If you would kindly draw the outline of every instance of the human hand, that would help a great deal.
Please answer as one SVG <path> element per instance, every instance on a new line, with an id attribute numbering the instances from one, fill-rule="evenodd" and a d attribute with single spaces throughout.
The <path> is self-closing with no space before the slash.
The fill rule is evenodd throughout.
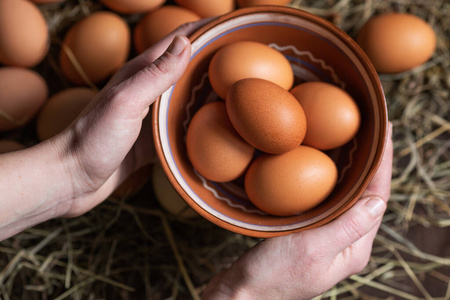
<path id="1" fill-rule="evenodd" d="M 342 280 L 362 270 L 367 264 L 370 257 L 373 242 L 382 219 L 390 194 L 393 148 L 391 137 L 392 129 L 390 124 L 388 140 L 382 161 L 377 172 L 358 202 L 349 210 L 332 222 L 321 227 L 284 236 L 272 238 L 265 240 L 239 258 L 232 266 L 215 277 L 208 285 L 202 299 L 310 299 L 326 291 Z"/>
<path id="2" fill-rule="evenodd" d="M 65 211 L 63 216 L 71 217 L 83 214 L 101 202 L 133 172 L 149 162 L 154 153 L 151 130 L 150 117 L 146 118 L 150 106 L 155 99 L 179 79 L 187 66 L 190 56 L 190 41 L 185 37 L 209 20 L 203 20 L 198 22 L 185 24 L 168 36 L 126 64 L 108 83 L 98 94 L 73 125 L 60 136 L 52 141 L 66 148 L 68 155 L 64 161 L 69 164 L 66 169 L 70 171 L 70 177 L 73 184 L 73 200 L 67 201 L 61 205 L 61 210 Z"/>
<path id="3" fill-rule="evenodd" d="M 83 214 L 104 200 L 133 172 L 149 162 L 154 154 L 150 124 L 142 124 L 151 118 L 145 118 L 153 101 L 178 80 L 184 72 L 190 57 L 190 42 L 184 35 L 189 35 L 211 19 L 204 19 L 197 22 L 185 24 L 144 52 L 124 65 L 88 105 L 77 120 L 63 132 L 30 148 L 0 155 L 0 205 L 2 209 L 0 216 L 0 240 L 7 238 L 27 228 L 56 217 L 71 217 Z"/>

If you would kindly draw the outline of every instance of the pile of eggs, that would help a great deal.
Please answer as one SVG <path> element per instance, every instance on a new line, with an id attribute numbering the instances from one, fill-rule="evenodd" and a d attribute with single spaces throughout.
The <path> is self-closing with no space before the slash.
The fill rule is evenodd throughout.
<path id="1" fill-rule="evenodd" d="M 104 0 L 92 4 L 93 11 L 80 11 L 76 17 L 69 15 L 71 19 L 55 30 L 49 22 L 49 13 L 60 7 L 62 12 L 72 0 L 0 0 L 0 138 L 1 153 L 24 148 L 20 137 L 15 141 L 2 141 L 20 136 L 22 128 L 31 124 L 35 135 L 27 140 L 26 146 L 48 139 L 62 131 L 72 123 L 112 75 L 128 60 L 139 54 L 182 24 L 220 15 L 238 8 L 260 5 L 288 5 L 290 0 Z M 219 54 L 210 64 L 210 79 L 215 91 L 224 101 L 204 107 L 200 112 L 207 109 L 222 115 L 216 119 L 231 122 L 220 126 L 229 127 L 228 133 L 233 140 L 242 164 L 231 176 L 220 170 L 222 178 L 210 177 L 216 181 L 232 180 L 246 170 L 246 174 L 259 174 L 253 178 L 264 176 L 262 171 L 255 172 L 259 162 L 274 156 L 281 158 L 292 152 L 321 151 L 337 147 L 351 137 L 336 142 L 345 130 L 355 134 L 355 129 L 350 130 L 343 125 L 329 126 L 327 130 L 319 130 L 324 120 L 332 119 L 341 105 L 336 103 L 325 103 L 332 93 L 344 102 L 353 103 L 345 92 L 325 83 L 309 83 L 292 89 L 292 71 L 282 55 L 259 45 L 248 59 L 238 60 L 244 47 L 235 44 L 235 49 L 229 48 L 221 59 Z M 432 29 L 424 20 L 409 14 L 390 13 L 374 17 L 362 28 L 356 39 L 373 63 L 378 72 L 385 73 L 403 72 L 426 62 L 433 54 L 436 44 L 436 38 Z M 249 65 L 257 66 L 253 74 L 243 73 L 238 76 L 244 81 L 234 84 L 238 80 L 223 73 L 231 66 L 242 66 L 241 71 L 250 70 Z M 131 195 L 143 185 L 151 172 L 147 170 L 136 175 L 129 182 L 133 188 L 127 195 Z M 242 106 L 241 98 L 251 99 L 264 90 L 273 95 L 261 97 L 267 105 Z M 52 71 L 57 78 L 58 87 L 41 73 L 43 69 Z M 263 208 L 275 214 L 296 213 L 300 210 L 280 211 Z M 258 119 L 258 114 L 273 116 L 274 120 Z M 284 109 L 273 100 L 275 98 L 287 103 Z M 257 184 L 248 179 L 248 193 L 251 194 L 251 185 Z M 136 186 L 136 176 L 145 178 Z M 334 166 L 330 164 L 328 174 L 332 174 Z M 264 59 L 265 55 L 273 55 L 273 59 Z M 311 96 L 321 100 L 308 101 Z M 273 180 L 272 185 L 282 185 Z M 239 161 L 234 157 L 232 163 Z M 211 176 L 205 171 L 205 177 Z M 195 164 L 195 157 L 190 160 Z M 272 189 L 267 182 L 267 189 Z"/>
<path id="2" fill-rule="evenodd" d="M 301 213 L 319 204 L 330 194 L 336 184 L 338 173 L 335 163 L 324 151 L 340 147 L 349 142 L 356 134 L 360 125 L 360 114 L 357 104 L 351 96 L 339 87 L 323 82 L 306 82 L 294 86 L 294 75 L 290 63 L 281 53 L 265 44 L 252 41 L 242 41 L 229 44 L 218 50 L 211 59 L 208 72 L 211 86 L 221 100 L 207 103 L 195 113 L 187 129 L 186 140 L 187 154 L 193 166 L 203 177 L 216 182 L 226 182 L 244 178 L 244 187 L 248 197 L 255 206 L 269 214 L 285 216 Z"/>

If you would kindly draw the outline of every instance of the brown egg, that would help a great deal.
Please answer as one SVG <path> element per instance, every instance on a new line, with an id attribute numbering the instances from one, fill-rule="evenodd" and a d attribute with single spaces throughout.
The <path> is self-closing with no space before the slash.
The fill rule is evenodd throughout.
<path id="1" fill-rule="evenodd" d="M 235 179 L 242 175 L 252 159 L 255 149 L 243 140 L 234 129 L 227 115 L 225 104 L 221 101 L 216 101 L 205 105 L 198 110 L 190 122 L 187 132 L 186 138 L 187 154 L 192 164 L 197 171 L 206 178 L 213 181 L 222 182 L 230 181 Z"/>
<path id="2" fill-rule="evenodd" d="M 191 10 L 203 18 L 210 17 L 218 16 L 232 11 L 235 9 L 235 5 L 234 0 L 174 0 L 177 4 Z"/>
<path id="3" fill-rule="evenodd" d="M 281 216 L 287 216 L 301 213 L 310 209 L 316 206 L 324 200 L 332 192 L 337 180 L 337 169 L 333 161 L 325 154 L 319 150 L 311 147 L 301 145 L 295 149 L 286 153 L 278 155 L 263 154 L 256 159 L 250 166 L 246 174 L 245 181 L 245 190 L 252 203 L 260 209 L 270 214 Z"/>
<path id="4" fill-rule="evenodd" d="M 279 5 L 283 6 L 288 4 L 292 1 L 290 0 L 237 0 L 239 7 L 244 8 L 242 7 L 247 7 L 261 5 Z"/>
<path id="5" fill-rule="evenodd" d="M 39 4 L 43 4 L 58 3 L 65 1 L 66 0 L 32 0 L 34 3 Z"/>
<path id="6" fill-rule="evenodd" d="M 358 43 L 365 52 L 373 64 L 376 70 L 381 73 L 396 73 L 405 71 L 418 66 L 424 63 L 432 57 L 436 47 L 436 36 L 431 26 L 419 17 L 410 14 L 400 13 L 387 13 L 372 18 L 362 27 L 356 39 Z"/>
<path id="7" fill-rule="evenodd" d="M 350 141 L 356 134 L 359 128 L 361 120 L 359 109 L 353 98 L 343 90 L 336 86 L 323 82 L 306 82 L 295 87 L 291 90 L 291 94 L 298 100 L 302 107 L 306 116 L 306 121 L 308 125 L 306 135 L 302 144 L 311 146 L 321 150 L 327 150 L 339 147 Z"/>
<path id="8" fill-rule="evenodd" d="M 170 33 L 181 25 L 186 23 L 198 21 L 202 18 L 186 8 L 170 5 L 166 5 L 145 15 L 137 24 L 134 31 L 134 44 L 137 52 L 140 53 L 154 44 Z"/>
<path id="9" fill-rule="evenodd" d="M 2 67 L 0 70 L 0 131 L 7 131 L 24 125 L 30 121 L 36 114 L 48 98 L 48 89 L 47 84 L 43 77 L 36 72 L 29 69 L 16 67 Z"/>
<path id="10" fill-rule="evenodd" d="M 160 163 L 154 163 L 152 170 L 152 186 L 157 200 L 162 207 L 168 212 L 176 216 L 184 218 L 193 218 L 198 217 L 198 214 L 181 198 L 172 185 L 165 174 L 162 167 Z"/>
<path id="11" fill-rule="evenodd" d="M 167 1 L 165 0 L 101 0 L 102 3 L 109 8 L 119 13 L 129 14 L 142 13 L 148 12 L 161 6 Z"/>
<path id="12" fill-rule="evenodd" d="M 280 52 L 264 44 L 251 41 L 241 41 L 226 45 L 214 54 L 209 65 L 209 77 L 212 87 L 221 99 L 225 99 L 228 89 L 236 82 L 241 79 L 248 78 L 259 78 L 268 80 L 273 82 L 288 90 L 292 87 L 294 78 L 293 71 L 289 62 Z"/>
<path id="13" fill-rule="evenodd" d="M 38 137 L 42 141 L 52 137 L 66 129 L 80 114 L 82 111 L 96 94 L 97 92 L 89 88 L 81 87 L 76 87 L 74 88 L 69 88 L 59 92 L 50 98 L 39 113 L 36 123 L 36 128 Z"/>
<path id="14" fill-rule="evenodd" d="M 24 67 L 33 67 L 42 61 L 49 49 L 49 34 L 46 21 L 40 10 L 34 4 L 29 1 L 23 0 L 2 0 L 0 3 L 0 62 L 6 65 Z"/>
<path id="15" fill-rule="evenodd" d="M 25 149 L 26 147 L 22 144 L 16 141 L 7 139 L 2 139 L 4 140 L 0 140 L 0 154 L 7 153 L 19 150 Z"/>
<path id="16" fill-rule="evenodd" d="M 231 88 L 226 99 L 226 107 L 231 122 L 236 130 L 249 144 L 262 151 L 275 154 L 283 153 L 291 150 L 297 147 L 304 140 L 306 129 L 306 123 L 305 115 L 301 106 L 293 95 L 278 85 L 264 79 L 248 78 L 236 82 Z"/>
<path id="17" fill-rule="evenodd" d="M 142 190 L 145 185 L 149 180 L 151 175 L 151 169 L 152 169 L 150 165 L 146 165 L 134 172 L 113 192 L 111 196 L 121 199 L 128 199 L 134 197 L 141 190 Z"/>
<path id="18" fill-rule="evenodd" d="M 65 37 L 60 54 L 60 63 L 63 72 L 71 82 L 80 85 L 86 84 L 86 80 L 81 75 L 77 68 L 79 66 L 92 83 L 98 83 L 108 78 L 118 70 L 124 63 L 128 57 L 130 45 L 130 34 L 128 25 L 122 18 L 112 12 L 100 11 L 92 14 L 78 22 L 72 26 Z M 72 54 L 76 61 L 75 64 L 71 59 Z"/>

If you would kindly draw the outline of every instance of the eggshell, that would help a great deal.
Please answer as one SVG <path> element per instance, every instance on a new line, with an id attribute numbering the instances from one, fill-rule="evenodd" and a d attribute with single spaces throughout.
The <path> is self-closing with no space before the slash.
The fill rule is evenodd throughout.
<path id="1" fill-rule="evenodd" d="M 270 214 L 281 216 L 287 216 L 302 213 L 316 206 L 324 200 L 332 192 L 337 180 L 337 169 L 333 161 L 325 154 L 319 150 L 311 147 L 301 145 L 293 150 L 280 155 L 276 155 L 264 154 L 258 157 L 250 166 L 246 174 L 245 181 L 245 190 L 252 203 L 260 209 Z"/>
<path id="2" fill-rule="evenodd" d="M 200 20 L 202 18 L 195 13 L 185 8 L 172 5 L 166 5 L 145 15 L 137 24 L 134 30 L 134 44 L 137 52 L 140 53 L 154 44 L 183 24 Z"/>
<path id="3" fill-rule="evenodd" d="M 11 66 L 28 67 L 33 67 L 42 61 L 48 52 L 49 46 L 49 34 L 47 24 L 43 15 L 36 5 L 28 1 L 22 0 L 2 0 L 0 3 L 0 63 Z"/>
<path id="4" fill-rule="evenodd" d="M 350 141 L 356 134 L 360 126 L 361 118 L 358 106 L 352 97 L 342 89 L 329 83 L 321 82 L 307 82 L 296 86 L 291 90 L 291 94 L 298 100 L 302 107 L 306 116 L 306 120 L 308 128 L 302 144 L 307 145 L 323 150 L 327 150 L 339 147 Z"/>
<path id="5" fill-rule="evenodd" d="M 98 11 L 81 20 L 71 27 L 64 39 L 63 46 L 60 53 L 60 62 L 62 70 L 69 80 L 75 84 L 80 85 L 86 84 L 86 82 L 80 74 L 76 67 L 67 54 L 67 48 L 70 50 L 79 65 L 91 82 L 98 83 L 106 79 L 116 72 L 124 63 L 128 57 L 130 45 L 130 31 L 126 22 L 119 16 L 111 12 L 103 11 Z"/>
<path id="6" fill-rule="evenodd" d="M 7 153 L 19 150 L 25 149 L 26 147 L 22 144 L 16 141 L 7 139 L 2 139 L 4 140 L 0 140 L 0 154 Z"/>
<path id="7" fill-rule="evenodd" d="M 436 47 L 436 36 L 431 26 L 419 17 L 410 14 L 402 13 L 387 13 L 372 18 L 362 27 L 356 39 L 358 43 L 365 52 L 373 64 L 376 70 L 381 73 L 393 73 L 402 72 L 418 66 L 424 63 L 432 57 Z"/>
<path id="8" fill-rule="evenodd" d="M 248 78 L 259 78 L 268 80 L 273 82 L 288 90 L 292 87 L 294 78 L 292 67 L 287 59 L 278 51 L 262 43 L 250 41 L 240 41 L 226 45 L 214 54 L 209 65 L 209 77 L 212 87 L 221 99 L 225 99 L 228 89 L 236 82 L 241 79 Z"/>
<path id="9" fill-rule="evenodd" d="M 168 179 L 163 170 L 160 163 L 154 163 L 152 170 L 152 186 L 157 200 L 164 210 L 176 216 L 184 218 L 193 218 L 198 217 L 198 214 L 191 208 L 187 204 L 179 195 L 174 188 Z"/>
<path id="10" fill-rule="evenodd" d="M 121 13 L 127 14 L 144 13 L 150 11 L 159 7 L 165 3 L 165 0 L 100 0 L 103 4 L 112 10 Z"/>
<path id="11" fill-rule="evenodd" d="M 244 8 L 242 7 L 247 7 L 261 5 L 279 5 L 283 6 L 288 4 L 292 1 L 290 0 L 237 0 L 239 7 Z"/>
<path id="12" fill-rule="evenodd" d="M 47 84 L 43 77 L 36 72 L 29 69 L 16 67 L 2 67 L 0 70 L 0 131 L 7 131 L 24 125 L 30 121 L 36 114 L 48 98 L 48 89 Z"/>
<path id="13" fill-rule="evenodd" d="M 51 97 L 45 104 L 37 116 L 36 127 L 38 138 L 42 141 L 54 136 L 67 128 L 78 116 L 96 94 L 97 92 L 93 89 L 82 87 L 77 87 L 73 88 L 69 88 L 59 92 Z"/>
<path id="14" fill-rule="evenodd" d="M 149 180 L 150 180 L 152 167 L 149 164 L 140 168 L 134 172 L 118 187 L 114 191 L 111 196 L 121 199 L 129 199 L 137 195 L 137 193 L 141 191 Z"/>
<path id="15" fill-rule="evenodd" d="M 250 144 L 256 148 L 265 152 L 277 154 L 286 152 L 295 148 L 302 142 L 306 132 L 307 124 L 304 112 L 301 106 L 293 95 L 278 85 L 264 79 L 248 78 L 237 81 L 231 88 L 226 99 L 226 107 L 230 120 L 237 132 Z"/>
<path id="16" fill-rule="evenodd" d="M 235 9 L 235 5 L 234 0 L 175 0 L 176 4 L 184 7 L 198 14 L 202 18 L 218 16 L 232 11 Z"/>
<path id="17" fill-rule="evenodd" d="M 242 139 L 234 129 L 228 117 L 225 104 L 221 101 L 216 101 L 205 105 L 198 110 L 190 122 L 187 132 L 186 138 L 187 154 L 192 164 L 197 171 L 206 178 L 218 182 L 224 182 L 234 180 L 243 174 L 252 159 L 255 149 Z"/>
<path id="18" fill-rule="evenodd" d="M 31 0 L 35 3 L 39 5 L 41 4 L 45 4 L 56 3 L 64 2 L 66 0 Z"/>

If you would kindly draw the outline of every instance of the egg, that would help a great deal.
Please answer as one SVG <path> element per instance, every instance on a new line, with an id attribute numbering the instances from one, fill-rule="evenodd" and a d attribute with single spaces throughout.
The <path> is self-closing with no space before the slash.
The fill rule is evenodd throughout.
<path id="1" fill-rule="evenodd" d="M 47 24 L 43 15 L 36 5 L 29 1 L 23 0 L 2 0 L 0 3 L 0 63 L 11 66 L 28 67 L 34 67 L 42 61 L 48 52 L 49 46 L 49 34 Z"/>
<path id="2" fill-rule="evenodd" d="M 99 1 L 112 10 L 121 13 L 127 14 L 144 13 L 150 11 L 159 7 L 165 3 L 165 0 L 101 0 Z"/>
<path id="3" fill-rule="evenodd" d="M 114 190 L 111 196 L 120 199 L 129 199 L 137 195 L 137 193 L 141 191 L 149 180 L 150 180 L 152 167 L 149 165 L 145 165 L 132 173 L 121 185 Z"/>
<path id="4" fill-rule="evenodd" d="M 286 216 L 298 214 L 311 209 L 324 201 L 334 188 L 337 180 L 337 168 L 333 161 L 324 153 L 319 150 L 308 146 L 301 145 L 293 150 L 286 153 L 277 155 L 263 154 L 256 159 L 250 166 L 245 177 L 245 190 L 251 202 L 261 210 L 273 215 L 282 216 Z"/>
<path id="5" fill-rule="evenodd" d="M 255 78 L 248 78 L 240 80 L 232 85 L 226 99 L 226 109 L 233 126 L 240 135 L 252 146 L 262 151 L 275 154 L 283 153 L 293 149 L 301 144 L 305 136 L 307 125 L 305 115 L 301 106 L 294 96 L 284 89 L 276 84 L 267 80 Z"/>
<path id="6" fill-rule="evenodd" d="M 172 5 L 166 5 L 145 15 L 137 24 L 134 30 L 134 45 L 137 52 L 140 53 L 154 44 L 183 24 L 200 20 L 202 18 L 195 13 L 185 8 Z"/>
<path id="7" fill-rule="evenodd" d="M 162 167 L 160 163 L 154 163 L 152 170 L 152 186 L 157 200 L 163 209 L 172 214 L 179 217 L 186 218 L 193 218 L 198 217 L 198 214 L 181 198 L 172 185 L 164 172 Z"/>
<path id="8" fill-rule="evenodd" d="M 75 23 L 69 30 L 64 39 L 60 54 L 60 60 L 61 68 L 66 77 L 73 83 L 79 85 L 83 85 L 90 82 L 98 83 L 108 78 L 118 70 L 124 63 L 128 57 L 130 45 L 130 31 L 127 23 L 119 16 L 114 13 L 105 11 L 98 11 Z M 83 79 L 82 73 L 86 75 L 89 80 Z M 73 62 L 72 55 L 75 60 Z"/>
<path id="9" fill-rule="evenodd" d="M 372 18 L 363 26 L 357 36 L 356 40 L 367 55 L 378 72 L 383 73 L 396 73 L 406 71 L 422 64 L 429 60 L 432 56 L 436 47 L 436 35 L 429 24 L 415 15 L 403 13 L 386 13 Z"/>
<path id="10" fill-rule="evenodd" d="M 4 139 L 0 140 L 0 154 L 7 153 L 19 150 L 25 149 L 26 147 L 22 144 L 16 141 L 8 139 Z"/>
<path id="11" fill-rule="evenodd" d="M 84 87 L 75 87 L 63 90 L 53 95 L 45 104 L 39 113 L 36 122 L 36 129 L 39 140 L 42 141 L 52 137 L 66 129 L 80 114 L 82 111 L 97 93 L 95 90 Z"/>
<path id="12" fill-rule="evenodd" d="M 48 95 L 48 87 L 46 82 L 40 74 L 30 69 L 17 67 L 0 67 L 0 131 L 6 131 L 20 127 L 28 123 L 37 113 L 47 99 Z"/>
<path id="13" fill-rule="evenodd" d="M 360 126 L 361 118 L 358 106 L 352 97 L 342 89 L 329 83 L 321 82 L 307 82 L 298 85 L 291 90 L 291 94 L 297 99 L 303 108 L 308 126 L 303 144 L 311 146 L 321 150 L 327 150 L 339 147 L 350 141 L 356 134 Z"/>
<path id="14" fill-rule="evenodd" d="M 192 164 L 197 171 L 207 179 L 218 182 L 224 182 L 233 180 L 242 175 L 253 158 L 254 148 L 244 141 L 234 129 L 228 117 L 226 107 L 222 100 L 205 104 L 194 115 L 187 129 L 186 140 L 187 154 Z"/>
<path id="15" fill-rule="evenodd" d="M 242 7 L 247 7 L 261 5 L 279 5 L 283 6 L 288 4 L 292 1 L 290 0 L 237 0 L 239 7 L 244 8 Z"/>
<path id="16" fill-rule="evenodd" d="M 58 3 L 66 1 L 64 0 L 31 0 L 35 3 L 41 5 L 39 4 L 43 4 Z"/>
<path id="17" fill-rule="evenodd" d="M 202 18 L 218 16 L 232 11 L 235 9 L 235 5 L 234 0 L 175 0 L 175 3 L 186 8 L 191 10 L 196 13 Z"/>
<path id="18" fill-rule="evenodd" d="M 292 87 L 294 78 L 292 67 L 287 59 L 278 51 L 262 43 L 251 41 L 239 41 L 227 45 L 218 50 L 213 56 L 209 65 L 209 77 L 212 88 L 220 98 L 225 99 L 228 89 L 236 82 L 241 79 L 248 78 L 259 78 L 268 80 L 273 82 L 288 90 Z"/>

